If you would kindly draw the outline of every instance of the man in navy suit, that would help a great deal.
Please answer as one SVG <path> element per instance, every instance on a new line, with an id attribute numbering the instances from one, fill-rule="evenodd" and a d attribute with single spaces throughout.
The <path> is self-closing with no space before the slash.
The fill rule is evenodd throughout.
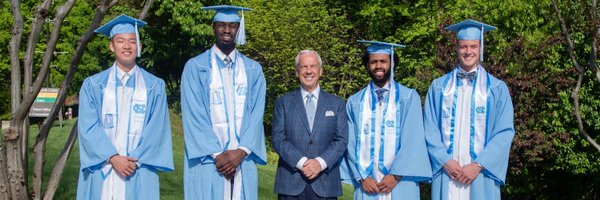
<path id="1" fill-rule="evenodd" d="M 304 199 L 335 199 L 342 194 L 342 188 L 339 167 L 340 161 L 346 150 L 348 131 L 347 116 L 345 112 L 345 102 L 340 98 L 321 90 L 318 82 L 323 71 L 321 58 L 316 51 L 308 50 L 302 50 L 296 58 L 296 73 L 301 83 L 301 88 L 280 97 L 277 101 L 273 118 L 272 137 L 272 142 L 276 152 L 280 155 L 275 182 L 275 192 L 279 194 L 279 199 L 287 200 Z"/>

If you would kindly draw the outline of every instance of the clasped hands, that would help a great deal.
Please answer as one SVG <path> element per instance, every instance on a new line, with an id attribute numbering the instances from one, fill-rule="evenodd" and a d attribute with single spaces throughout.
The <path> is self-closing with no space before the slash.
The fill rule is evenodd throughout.
<path id="1" fill-rule="evenodd" d="M 371 194 L 380 193 L 389 193 L 394 189 L 397 184 L 399 180 L 396 180 L 396 179 L 393 174 L 391 174 L 384 176 L 384 178 L 379 183 L 374 179 L 370 177 L 366 177 L 368 178 L 362 180 L 361 183 L 364 191 Z"/>
<path id="2" fill-rule="evenodd" d="M 450 177 L 450 178 L 463 184 L 470 185 L 476 178 L 479 174 L 481 172 L 482 168 L 479 167 L 477 163 L 473 162 L 466 165 L 462 167 L 460 165 L 456 160 L 449 160 L 444 166 L 444 168 L 446 172 Z"/>
<path id="3" fill-rule="evenodd" d="M 226 179 L 231 179 L 235 176 L 236 170 L 241 163 L 247 155 L 247 153 L 241 149 L 237 149 L 233 150 L 228 150 L 223 153 L 220 154 L 215 157 L 215 164 L 218 171 L 225 176 Z"/>
<path id="4" fill-rule="evenodd" d="M 318 160 L 314 159 L 308 159 L 308 160 L 304 162 L 304 163 L 301 170 L 304 176 L 309 180 L 311 180 L 317 177 L 320 173 L 323 170 L 321 165 Z"/>
<path id="5" fill-rule="evenodd" d="M 109 162 L 112 166 L 115 171 L 121 176 L 124 177 L 128 177 L 134 174 L 138 167 L 136 163 L 138 159 L 131 157 L 117 155 L 113 155 L 115 156 L 110 157 Z"/>

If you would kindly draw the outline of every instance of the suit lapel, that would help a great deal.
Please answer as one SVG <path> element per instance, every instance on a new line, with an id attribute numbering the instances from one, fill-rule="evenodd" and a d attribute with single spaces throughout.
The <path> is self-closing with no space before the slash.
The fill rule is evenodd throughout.
<path id="1" fill-rule="evenodd" d="M 298 113 L 300 120 L 304 126 L 306 130 L 306 131 L 310 133 L 310 128 L 308 122 L 305 106 L 304 108 L 304 98 L 303 98 L 300 90 L 296 90 L 294 93 L 294 97 L 293 99 L 294 103 L 291 105 L 296 108 L 296 113 Z"/>
<path id="2" fill-rule="evenodd" d="M 315 116 L 312 133 L 311 136 L 316 135 L 313 133 L 315 133 L 319 130 L 323 120 L 322 118 L 325 116 L 326 105 L 327 105 L 326 101 L 328 100 L 325 92 L 321 89 L 319 94 L 319 98 L 317 102 L 316 113 L 315 111 Z"/>

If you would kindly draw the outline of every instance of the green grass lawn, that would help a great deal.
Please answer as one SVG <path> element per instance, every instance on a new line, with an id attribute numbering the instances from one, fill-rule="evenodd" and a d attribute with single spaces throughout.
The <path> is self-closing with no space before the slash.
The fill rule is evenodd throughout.
<path id="1" fill-rule="evenodd" d="M 184 148 L 184 143 L 182 127 L 180 116 L 171 114 L 173 133 L 173 146 L 175 167 L 175 171 L 171 173 L 161 173 L 160 176 L 161 199 L 168 200 L 178 200 L 183 199 L 183 170 Z M 55 162 L 67 139 L 75 120 L 65 121 L 65 126 L 60 128 L 57 121 L 49 134 L 47 149 L 46 165 L 44 172 L 45 181 L 47 181 Z M 59 187 L 56 193 L 55 199 L 74 199 L 76 194 L 79 165 L 79 160 L 78 143 L 76 143 L 69 157 L 68 162 Z M 276 168 L 276 163 L 269 163 L 267 166 L 258 166 L 259 184 L 259 199 L 277 199 L 277 195 L 273 191 Z M 352 199 L 352 187 L 344 184 L 344 195 L 339 199 Z M 33 144 L 37 135 L 38 129 L 36 125 L 31 127 L 31 142 L 30 149 L 32 149 Z M 33 166 L 33 155 L 30 155 L 30 172 Z M 34 174 L 30 173 L 30 181 Z"/>

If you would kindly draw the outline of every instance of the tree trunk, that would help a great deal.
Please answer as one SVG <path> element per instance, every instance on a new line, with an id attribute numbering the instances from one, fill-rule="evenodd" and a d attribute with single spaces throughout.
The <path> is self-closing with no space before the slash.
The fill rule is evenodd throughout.
<path id="1" fill-rule="evenodd" d="M 50 0 L 45 0 L 37 7 L 34 14 L 34 18 L 31 25 L 32 29 L 30 33 L 29 38 L 27 42 L 27 47 L 24 60 L 23 73 L 23 78 L 24 82 L 23 89 L 23 97 L 31 92 L 32 80 L 32 76 L 33 64 L 35 56 L 35 51 L 37 44 L 39 41 L 39 37 L 42 30 L 44 21 L 48 18 L 49 12 L 50 7 L 52 3 Z M 22 145 L 21 152 L 24 174 L 25 177 L 28 177 L 28 158 L 29 150 L 28 152 L 29 138 L 29 124 L 28 116 L 22 120 L 24 120 L 22 130 L 22 134 L 20 138 L 21 144 Z M 25 184 L 27 185 L 27 181 Z"/>
<path id="2" fill-rule="evenodd" d="M 52 123 L 56 117 L 57 113 L 56 113 L 62 106 L 62 102 L 56 102 L 49 116 L 44 121 L 46 129 L 45 131 L 40 130 L 34 149 L 35 158 L 34 169 L 33 194 L 33 199 L 41 199 L 42 195 L 43 167 L 45 160 L 45 156 L 47 136 Z M 54 48 L 58 40 L 64 19 L 74 6 L 75 0 L 69 0 L 58 10 L 54 19 L 54 27 L 49 39 L 46 53 L 51 55 L 44 55 L 44 60 L 42 69 L 45 67 L 49 67 L 51 58 L 54 53 Z M 37 84 L 33 89 L 38 93 L 41 88 L 41 84 Z M 42 75 L 41 72 L 38 76 Z M 64 103 L 64 97 L 62 101 Z M 36 83 L 40 80 L 38 79 Z"/>
<path id="3" fill-rule="evenodd" d="M 589 135 L 585 129 L 583 120 L 581 116 L 580 104 L 579 99 L 579 91 L 584 77 L 587 70 L 580 65 L 575 55 L 574 48 L 574 44 L 571 39 L 568 31 L 566 22 L 562 16 L 561 11 L 558 7 L 558 4 L 556 0 L 552 0 L 553 7 L 559 21 L 563 37 L 567 44 L 569 56 L 578 73 L 578 80 L 576 86 L 572 92 L 571 97 L 574 101 L 574 108 L 573 113 L 575 116 L 579 131 L 586 140 L 600 153 L 600 145 Z M 596 46 L 596 42 L 598 33 L 594 30 L 592 46 Z M 595 64 L 596 60 L 596 55 L 590 55 L 590 65 Z M 592 15 L 592 19 L 597 19 L 595 11 Z M 596 0 L 594 0 L 592 7 L 596 9 Z M 593 48 L 593 54 L 597 53 L 597 49 Z"/>
<path id="4" fill-rule="evenodd" d="M 21 148 L 19 136 L 21 134 L 23 118 L 14 118 L 14 115 L 5 137 L 6 143 L 6 167 L 2 167 L 2 173 L 6 175 L 8 183 L 4 184 L 9 186 L 8 191 L 10 195 L 10 199 L 28 199 L 27 192 L 25 185 L 25 180 L 22 168 L 23 167 L 22 163 Z M 11 82 L 11 90 L 12 112 L 13 114 L 18 112 L 21 102 L 21 93 L 20 89 L 21 85 L 21 67 L 19 57 L 19 48 L 23 32 L 23 22 L 20 7 L 20 0 L 11 0 L 11 5 L 14 23 L 12 33 L 12 37 L 10 43 Z"/>
<path id="5" fill-rule="evenodd" d="M 588 142 L 599 152 L 600 152 L 600 146 L 599 144 L 595 142 L 594 138 L 590 137 L 590 136 L 585 129 L 581 115 L 579 97 L 579 91 L 581 87 L 581 84 L 585 75 L 583 72 L 579 72 L 579 75 L 576 87 L 573 91 L 571 96 L 574 101 L 574 110 L 573 112 L 576 118 L 579 131 Z"/>
<path id="6" fill-rule="evenodd" d="M 145 19 L 153 4 L 154 0 L 148 0 L 145 5 L 141 12 L 140 13 L 139 18 L 140 20 L 144 20 Z"/>
<path id="7" fill-rule="evenodd" d="M 5 156 L 5 152 L 3 147 L 4 146 L 0 144 L 0 193 L 0 199 L 9 199 L 10 195 L 10 191 L 8 183 L 6 167 Z M 1 135 L 0 138 L 4 138 Z M 4 141 L 2 140 L 0 140 L 0 141 Z"/>
<path id="8" fill-rule="evenodd" d="M 27 117 L 23 119 L 23 124 L 21 128 L 22 132 L 22 137 L 20 137 L 21 149 L 21 155 L 23 167 L 22 167 L 24 175 L 24 177 L 28 177 L 28 162 L 29 156 L 28 150 L 29 140 L 29 136 L 30 130 L 29 132 L 30 121 L 28 117 Z M 25 186 L 27 189 L 28 185 L 28 182 L 25 182 Z"/>
<path id="9" fill-rule="evenodd" d="M 33 21 L 24 60 L 25 76 L 26 81 L 22 95 L 20 90 L 21 86 L 21 64 L 19 58 L 19 52 L 23 29 L 23 24 L 19 0 L 11 0 L 14 19 L 13 34 L 10 45 L 11 67 L 12 116 L 11 123 L 5 138 L 6 142 L 6 154 L 0 155 L 0 195 L 0 199 L 28 199 L 27 178 L 24 170 L 27 162 L 26 157 L 28 152 L 26 135 L 23 128 L 30 108 L 42 85 L 47 76 L 55 48 L 59 38 L 61 25 L 64 19 L 74 5 L 75 0 L 69 0 L 57 11 L 52 32 L 48 39 L 38 75 L 33 84 L 31 82 L 31 72 L 35 55 L 35 47 L 38 42 L 43 23 L 47 18 L 52 1 L 45 0 L 36 8 L 35 17 Z M 93 31 L 98 27 L 107 10 L 118 3 L 118 0 L 102 0 L 99 4 L 97 13 L 87 32 L 80 38 L 76 52 L 71 62 L 71 66 L 66 78 L 62 83 L 60 95 L 49 116 L 44 121 L 34 147 L 35 157 L 33 199 L 42 199 L 41 191 L 47 136 L 58 111 L 62 107 L 77 68 L 89 41 L 95 35 Z M 52 173 L 49 186 L 47 190 L 45 199 L 52 199 L 55 192 L 77 134 L 77 126 L 75 126 L 58 162 Z M 153 0 L 148 0 L 140 16 L 143 19 L 151 7 Z"/>
<path id="10" fill-rule="evenodd" d="M 42 126 L 34 147 L 35 157 L 35 164 L 34 168 L 35 174 L 33 182 L 35 188 L 39 188 L 40 193 L 35 193 L 36 197 L 41 198 L 41 189 L 43 173 L 43 167 L 45 160 L 45 151 L 48 134 L 56 117 L 57 112 L 63 105 L 68 93 L 76 71 L 87 46 L 90 40 L 95 36 L 94 31 L 98 27 L 109 8 L 115 5 L 119 1 L 113 0 L 107 5 L 108 0 L 103 0 L 99 5 L 96 14 L 86 32 L 82 35 L 78 41 L 78 45 L 73 56 L 69 70 L 61 85 L 61 88 L 57 100 L 50 113 L 51 113 L 49 117 L 45 119 Z M 49 199 L 53 198 L 64 169 L 65 165 L 60 161 L 54 166 L 48 186 L 45 193 L 44 199 Z M 73 144 L 68 144 L 76 139 L 76 125 L 70 134 L 75 134 L 75 138 L 71 135 L 63 152 L 60 159 L 65 159 L 65 163 Z M 75 1 L 72 0 L 64 5 L 66 6 L 70 4 L 70 8 Z"/>
<path id="11" fill-rule="evenodd" d="M 45 119 L 35 144 L 36 159 L 35 166 L 37 175 L 39 173 L 34 180 L 34 184 L 39 184 L 41 188 L 42 181 L 41 177 L 43 172 L 43 166 L 45 158 L 45 148 L 48 134 L 56 115 L 57 110 L 61 108 L 64 103 L 74 76 L 89 41 L 95 36 L 94 31 L 99 26 L 107 11 L 117 3 L 117 0 L 113 0 L 107 4 L 107 0 L 103 0 L 99 5 L 95 16 L 87 31 L 79 40 L 74 56 L 71 61 L 71 66 L 61 86 L 57 101 L 51 111 L 51 116 Z M 77 135 L 77 123 L 73 128 L 67 143 L 66 143 L 60 158 L 54 167 L 43 199 L 51 199 L 53 198 L 63 173 L 65 165 Z M 146 6 L 144 7 L 145 13 L 149 9 L 153 1 L 148 1 Z"/>
<path id="12" fill-rule="evenodd" d="M 57 189 L 63 174 L 65 166 L 66 166 L 67 160 L 73 147 L 78 135 L 77 128 L 78 130 L 78 125 L 77 120 L 72 129 L 69 137 L 54 167 L 47 187 L 46 192 L 43 199 L 46 200 L 53 200 L 56 190 Z"/>
<path id="13" fill-rule="evenodd" d="M 598 16 L 598 13 L 597 0 L 592 0 L 591 6 L 592 10 L 591 14 L 591 18 L 594 25 L 594 31 L 592 31 L 593 37 L 592 48 L 592 52 L 590 55 L 590 61 L 589 66 L 595 76 L 597 81 L 600 83 L 600 70 L 598 70 L 598 66 L 596 62 L 597 58 L 598 46 L 600 45 L 598 42 L 598 37 L 600 37 L 600 16 Z"/>
<path id="14" fill-rule="evenodd" d="M 24 199 L 28 199 L 27 189 L 25 185 L 26 180 L 24 176 L 21 153 L 21 147 L 19 137 L 23 121 L 13 118 L 13 119 L 6 135 L 6 155 L 8 175 L 8 179 L 11 187 L 10 186 L 11 199 L 19 200 Z"/>
<path id="15" fill-rule="evenodd" d="M 20 99 L 21 77 L 20 65 L 19 54 L 19 47 L 23 31 L 23 21 L 21 16 L 20 5 L 19 0 L 11 0 L 12 8 L 12 13 L 14 17 L 14 23 L 12 33 L 12 37 L 10 43 L 10 53 L 11 75 L 11 106 L 13 114 L 18 108 L 20 103 Z"/>

